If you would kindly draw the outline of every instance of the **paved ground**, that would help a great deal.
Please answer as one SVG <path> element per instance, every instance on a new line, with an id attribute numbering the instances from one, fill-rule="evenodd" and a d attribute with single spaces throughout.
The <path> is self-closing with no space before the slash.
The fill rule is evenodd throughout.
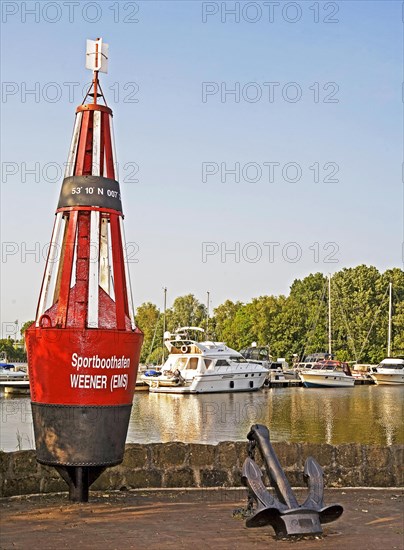
<path id="1" fill-rule="evenodd" d="M 72 550 L 93 549 L 102 550 L 141 549 L 253 549 L 306 550 L 310 549 L 375 550 L 404 549 L 404 498 L 400 490 L 350 489 L 326 490 L 325 499 L 326 504 L 337 503 L 344 505 L 344 513 L 338 521 L 324 526 L 324 536 L 294 541 L 276 540 L 271 526 L 247 530 L 242 519 L 233 516 L 232 511 L 245 505 L 245 490 L 189 491 L 139 491 L 104 493 L 91 493 L 89 504 L 71 504 L 63 495 L 50 495 L 1 499 L 1 520 L 0 549 L 58 550 L 68 548 Z M 302 500 L 303 494 L 296 490 L 297 495 Z"/>

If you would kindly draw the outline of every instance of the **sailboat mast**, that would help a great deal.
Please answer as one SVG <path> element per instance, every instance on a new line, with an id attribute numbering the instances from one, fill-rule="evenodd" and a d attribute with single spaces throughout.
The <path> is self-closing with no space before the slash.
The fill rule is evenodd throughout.
<path id="1" fill-rule="evenodd" d="M 206 340 L 208 340 L 209 322 L 209 313 L 210 297 L 210 293 L 211 292 L 207 291 L 207 309 L 206 326 Z"/>
<path id="2" fill-rule="evenodd" d="M 162 355 L 162 363 L 163 365 L 165 361 L 164 346 L 166 327 L 166 303 L 167 291 L 167 287 L 163 287 L 164 294 L 164 298 L 163 317 L 163 330 Z"/>
<path id="3" fill-rule="evenodd" d="M 390 282 L 389 285 L 389 312 L 388 333 L 388 341 L 387 356 L 390 357 L 391 355 L 391 345 L 392 325 L 392 282 Z"/>
<path id="4" fill-rule="evenodd" d="M 332 335 L 331 314 L 331 274 L 329 274 L 328 277 L 328 351 L 331 357 L 332 351 Z"/>

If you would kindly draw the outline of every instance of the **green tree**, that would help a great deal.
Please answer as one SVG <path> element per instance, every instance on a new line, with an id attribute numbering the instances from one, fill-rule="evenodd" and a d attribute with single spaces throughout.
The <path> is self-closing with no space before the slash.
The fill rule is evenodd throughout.
<path id="1" fill-rule="evenodd" d="M 0 339 L 0 353 L 3 357 L 7 358 L 8 361 L 13 361 L 14 352 L 13 341 L 9 338 L 5 339 Z"/>
<path id="2" fill-rule="evenodd" d="M 273 358 L 284 356 L 289 362 L 295 353 L 300 357 L 315 352 L 328 350 L 328 279 L 323 273 L 315 273 L 293 282 L 288 296 L 261 296 L 246 303 L 227 300 L 215 309 L 209 321 L 209 338 L 226 342 L 231 348 L 242 349 L 255 341 L 261 346 L 269 346 Z M 360 265 L 353 268 L 345 268 L 334 274 L 331 280 L 332 348 L 338 359 L 377 363 L 387 355 L 388 307 L 388 285 L 393 282 L 392 353 L 396 355 L 404 355 L 404 273 L 400 268 L 394 268 L 381 273 L 373 266 Z M 206 327 L 206 308 L 191 294 L 176 298 L 171 309 L 166 311 L 166 328 L 172 333 L 181 326 L 195 326 Z M 159 311 L 153 304 L 147 303 L 138 308 L 136 320 L 145 333 L 145 343 L 141 354 L 144 361 L 151 352 L 156 360 L 162 355 L 163 322 Z M 153 335 L 156 330 L 155 340 L 152 347 Z"/>
<path id="3" fill-rule="evenodd" d="M 135 317 L 136 325 L 144 332 L 144 339 L 140 358 L 140 362 L 145 363 L 156 348 L 161 344 L 163 336 L 162 331 L 162 321 L 160 312 L 156 305 L 150 302 L 143 303 L 137 310 Z"/>
<path id="4" fill-rule="evenodd" d="M 332 277 L 332 322 L 333 348 L 336 352 L 337 357 L 342 360 L 355 360 L 359 362 L 377 362 L 383 358 L 383 340 L 382 335 L 384 328 L 383 311 L 387 312 L 387 291 L 388 283 L 383 281 L 383 277 L 376 268 L 372 266 L 361 265 L 354 268 L 344 268 Z"/>
<path id="5" fill-rule="evenodd" d="M 0 339 L 0 354 L 4 357 L 10 362 L 26 362 L 27 358 L 26 353 L 24 348 L 22 344 L 17 344 L 10 338 L 5 339 Z"/>
<path id="6" fill-rule="evenodd" d="M 383 273 L 382 278 L 382 288 L 387 288 L 390 282 L 392 283 L 392 334 L 391 355 L 395 356 L 404 356 L 404 271 L 398 268 L 392 268 Z M 387 342 L 388 320 L 388 305 L 381 312 L 383 322 L 381 325 L 382 334 L 380 335 L 382 340 L 384 337 L 385 349 L 385 355 L 387 355 Z"/>
<path id="7" fill-rule="evenodd" d="M 289 296 L 284 301 L 279 317 L 278 338 L 270 346 L 290 361 L 294 353 L 301 358 L 309 353 L 327 350 L 327 326 L 326 279 L 322 273 L 316 273 L 308 276 L 302 280 L 295 280 L 291 287 Z"/>
<path id="8" fill-rule="evenodd" d="M 235 331 L 233 326 L 235 317 L 238 310 L 244 305 L 240 302 L 235 303 L 230 300 L 226 300 L 225 302 L 214 309 L 213 322 L 215 329 L 215 340 L 226 342 L 230 347 L 234 347 L 237 345 Z"/>
<path id="9" fill-rule="evenodd" d="M 188 295 L 177 297 L 174 302 L 172 307 L 167 312 L 167 320 L 166 324 L 167 328 L 170 332 L 174 332 L 179 328 L 185 326 L 194 326 L 204 328 L 206 321 L 206 307 L 195 298 L 193 294 L 188 294 Z"/>
<path id="10" fill-rule="evenodd" d="M 23 324 L 20 330 L 20 332 L 23 338 L 25 339 L 25 331 L 36 321 L 30 320 L 32 321 L 28 321 Z"/>

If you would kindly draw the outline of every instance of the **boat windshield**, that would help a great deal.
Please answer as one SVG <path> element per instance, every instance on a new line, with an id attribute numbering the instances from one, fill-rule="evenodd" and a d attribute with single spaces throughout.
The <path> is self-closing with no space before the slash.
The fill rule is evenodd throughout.
<path id="1" fill-rule="evenodd" d="M 263 347 L 253 347 L 249 348 L 245 348 L 239 352 L 247 359 L 264 361 L 269 359 L 269 352 L 267 348 Z"/>
<path id="2" fill-rule="evenodd" d="M 404 368 L 404 364 L 390 364 L 382 363 L 378 365 L 378 368 L 389 369 L 393 369 L 397 370 L 397 369 L 401 370 Z"/>

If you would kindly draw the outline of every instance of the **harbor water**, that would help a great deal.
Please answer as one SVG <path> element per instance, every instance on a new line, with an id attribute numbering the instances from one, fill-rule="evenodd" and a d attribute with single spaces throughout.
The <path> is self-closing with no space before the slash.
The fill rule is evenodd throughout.
<path id="1" fill-rule="evenodd" d="M 300 387 L 275 388 L 252 393 L 181 395 L 150 394 L 146 392 L 135 392 L 127 440 L 128 443 L 141 443 L 177 441 L 199 443 L 216 443 L 220 441 L 243 441 L 252 423 L 263 423 L 269 427 L 272 441 L 308 442 L 336 444 L 349 443 L 388 445 L 404 443 L 404 428 L 402 420 L 404 409 L 404 386 L 371 386 L 349 388 L 308 389 Z M 34 448 L 34 439 L 30 401 L 29 396 L 10 396 L 0 395 L 1 414 L 0 449 L 7 452 Z"/>

